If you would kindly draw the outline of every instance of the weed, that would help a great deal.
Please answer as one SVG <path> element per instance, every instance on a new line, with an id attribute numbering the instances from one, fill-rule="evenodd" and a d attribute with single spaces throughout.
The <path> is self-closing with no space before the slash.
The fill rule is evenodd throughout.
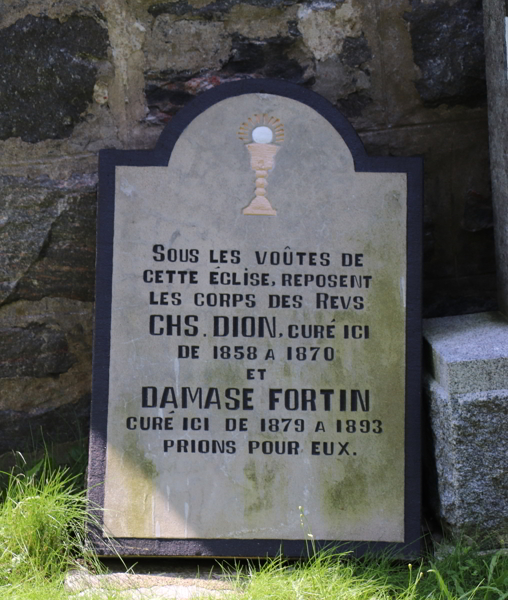
<path id="1" fill-rule="evenodd" d="M 86 538 L 86 525 L 89 519 L 86 507 L 86 496 L 83 490 L 78 490 L 77 475 L 71 475 L 67 468 L 53 469 L 47 456 L 25 471 L 18 467 L 8 474 L 6 487 L 3 491 L 0 506 L 0 597 L 29 598 L 27 589 L 32 587 L 42 589 L 50 582 L 60 581 L 65 571 L 72 567 L 83 566 L 94 569 L 100 566 Z"/>
<path id="2" fill-rule="evenodd" d="M 326 600 L 330 599 L 355 600 L 508 600 L 508 556 L 500 552 L 485 558 L 480 552 L 458 543 L 451 554 L 439 561 L 428 563 L 424 560 L 408 564 L 402 561 L 395 561 L 389 553 L 365 556 L 361 559 L 354 559 L 350 554 L 327 551 L 317 551 L 306 561 L 290 563 L 279 557 L 258 564 L 251 562 L 244 569 L 235 564 L 236 574 L 233 580 L 242 592 L 237 595 L 232 595 L 229 599 L 258 600 Z M 467 572 L 459 569 L 467 564 Z"/>

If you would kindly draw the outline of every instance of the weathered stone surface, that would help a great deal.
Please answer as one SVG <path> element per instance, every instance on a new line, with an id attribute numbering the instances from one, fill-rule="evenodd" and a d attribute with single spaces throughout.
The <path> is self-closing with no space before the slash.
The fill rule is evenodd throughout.
<path id="1" fill-rule="evenodd" d="M 357 38 L 349 37 L 344 40 L 342 51 L 336 56 L 317 62 L 315 70 L 316 74 L 316 80 L 312 87 L 314 91 L 321 94 L 338 107 L 347 118 L 359 117 L 365 108 L 374 101 L 369 94 L 371 83 L 370 74 L 367 63 L 372 59 L 372 53 L 364 34 Z"/>
<path id="2" fill-rule="evenodd" d="M 88 454 L 88 438 L 86 431 L 81 431 L 82 435 L 66 442 L 57 443 L 53 443 L 48 447 L 40 446 L 34 450 L 25 450 L 22 454 L 26 465 L 35 465 L 44 458 L 49 450 L 51 457 L 52 465 L 66 467 L 76 467 L 81 470 L 81 466 L 84 462 Z M 4 472 L 9 472 L 14 468 L 18 467 L 23 462 L 17 452 L 11 450 L 0 455 L 0 471 Z M 78 479 L 77 483 L 80 483 Z"/>
<path id="3" fill-rule="evenodd" d="M 165 73 L 151 74 L 145 90 L 146 101 L 148 109 L 146 120 L 152 124 L 167 123 L 178 110 L 199 93 L 224 82 L 253 77 L 281 78 L 300 83 L 306 82 L 306 68 L 290 55 L 297 45 L 293 37 L 278 37 L 265 40 L 253 40 L 235 33 L 231 38 L 232 45 L 229 57 L 220 70 L 214 70 L 204 73 L 185 71 Z"/>
<path id="4" fill-rule="evenodd" d="M 189 87 L 186 81 L 172 81 L 161 83 L 162 84 L 151 83 L 146 86 L 145 91 L 146 100 L 149 112 L 146 118 L 147 121 L 153 124 L 160 123 L 167 123 L 170 119 L 182 107 L 194 97 L 194 94 L 186 91 Z"/>
<path id="5" fill-rule="evenodd" d="M 225 22 L 226 29 L 231 35 L 238 34 L 247 38 L 255 39 L 259 40 L 286 36 L 297 37 L 301 35 L 298 30 L 294 28 L 297 11 L 296 6 L 284 11 L 277 8 L 268 8 L 257 6 L 240 4 L 233 7 L 226 17 Z"/>
<path id="6" fill-rule="evenodd" d="M 360 134 L 370 154 L 404 154 L 425 156 L 425 210 L 424 317 L 434 317 L 490 310 L 496 310 L 495 253 L 493 228 L 482 225 L 476 218 L 466 217 L 471 214 L 471 198 L 485 198 L 484 204 L 488 206 L 490 191 L 487 130 L 485 121 L 480 119 L 469 122 L 466 128 L 463 122 L 434 123 L 431 128 L 424 124 L 392 131 L 388 130 L 370 131 Z"/>
<path id="7" fill-rule="evenodd" d="M 97 163 L 96 148 L 99 144 L 100 135 L 105 136 L 100 140 L 100 145 L 114 146 L 118 139 L 113 129 L 113 123 L 109 111 L 104 109 L 107 124 L 101 123 L 99 119 L 87 117 L 86 122 L 77 125 L 72 136 L 63 140 L 47 140 L 35 144 L 24 142 L 19 138 L 10 138 L 6 140 L 0 140 L 0 177 L 9 177 L 34 180 L 44 178 L 60 181 L 72 180 L 78 173 L 90 177 L 96 177 Z M 8 185 L 3 178 L 1 187 Z"/>
<path id="8" fill-rule="evenodd" d="M 68 371 L 76 359 L 70 352 L 65 336 L 60 332 L 39 324 L 34 324 L 24 328 L 20 327 L 5 328 L 2 332 L 2 336 L 0 340 L 0 378 L 15 377 L 41 377 L 55 375 Z"/>
<path id="9" fill-rule="evenodd" d="M 1 439 L 0 446 L 0 452 L 4 453 L 13 450 L 19 451 L 23 453 L 32 451 L 43 444 L 57 444 L 75 440 L 88 433 L 89 427 L 90 401 L 91 396 L 88 392 L 76 401 L 71 401 L 58 408 L 37 409 L 26 412 L 14 410 L 0 410 L 0 416 L 2 423 L 0 430 Z M 56 393 L 75 392 L 72 384 L 60 389 Z M 33 386 L 25 386 L 20 393 L 34 393 Z M 41 390 L 35 390 L 35 400 L 41 394 Z"/>
<path id="10" fill-rule="evenodd" d="M 1 221 L 0 238 L 1 244 L 0 265 L 1 281 L 0 285 L 1 301 L 5 300 L 10 294 L 18 281 L 36 259 L 43 247 L 52 223 L 58 212 L 58 194 L 44 188 L 21 188 L 4 181 L 1 191 Z"/>
<path id="11" fill-rule="evenodd" d="M 0 453 L 13 449 L 24 451 L 32 449 L 42 430 L 46 441 L 62 442 L 74 439 L 87 430 L 88 426 L 91 384 L 92 304 L 56 298 L 46 299 L 37 302 L 19 301 L 0 308 L 0 337 L 2 341 L 0 367 Z"/>
<path id="12" fill-rule="evenodd" d="M 291 57 L 291 52 L 296 50 L 297 42 L 294 38 L 288 36 L 284 37 L 281 36 L 261 41 L 254 40 L 235 34 L 233 38 L 232 51 L 230 58 L 223 68 L 223 72 L 231 77 L 235 74 L 251 74 L 259 77 L 278 78 L 300 83 L 305 82 L 305 65 L 301 65 L 297 60 Z"/>
<path id="13" fill-rule="evenodd" d="M 506 6 L 497 0 L 484 0 L 485 24 L 485 41 L 487 64 L 490 146 L 490 151 L 492 170 L 492 188 L 495 218 L 496 236 L 496 246 L 499 308 L 505 316 L 508 316 L 508 197 L 508 137 L 507 133 L 508 113 L 508 97 L 506 31 Z"/>
<path id="14" fill-rule="evenodd" d="M 508 470 L 505 458 L 508 450 L 503 432 L 508 414 L 507 410 L 508 392 L 504 391 L 485 393 L 467 394 L 459 398 L 452 399 L 434 382 L 430 381 L 426 383 L 430 400 L 432 425 L 435 438 L 435 455 L 437 463 L 439 502 L 438 513 L 445 525 L 457 536 L 462 532 L 489 537 L 500 540 L 505 538 L 508 528 L 508 514 L 505 509 L 508 504 Z"/>
<path id="15" fill-rule="evenodd" d="M 312 5 L 302 5 L 298 12 L 298 28 L 302 34 L 304 43 L 318 60 L 323 60 L 339 53 L 343 48 L 346 38 L 357 37 L 361 35 L 361 21 L 358 9 L 354 7 L 351 0 L 345 0 L 345 2 L 330 10 L 313 10 Z"/>
<path id="16" fill-rule="evenodd" d="M 341 52 L 339 56 L 343 63 L 350 67 L 358 67 L 363 64 L 372 59 L 372 52 L 363 33 L 358 37 L 347 37 L 344 41 Z"/>
<path id="17" fill-rule="evenodd" d="M 90 17 L 73 16 L 63 22 L 45 17 L 28 16 L 0 31 L 0 80 L 2 88 L 0 99 L 0 139 L 19 136 L 25 141 L 33 143 L 42 140 L 68 137 L 92 98 L 97 69 L 93 59 L 106 57 L 108 38 L 107 31 Z"/>
<path id="18" fill-rule="evenodd" d="M 508 532 L 508 439 L 505 432 L 508 415 L 508 362 L 507 341 L 508 323 L 498 312 L 426 320 L 423 333 L 426 341 L 428 375 L 425 384 L 430 404 L 430 415 L 433 433 L 439 497 L 436 501 L 438 513 L 453 534 L 467 532 L 501 540 Z"/>
<path id="19" fill-rule="evenodd" d="M 422 76 L 415 84 L 420 95 L 427 106 L 436 106 L 443 103 L 450 105 L 461 104 L 472 106 L 484 103 L 486 99 L 485 64 L 483 36 L 482 0 L 459 0 L 453 3 L 438 1 L 430 3 L 419 0 L 412 0 L 412 11 L 404 14 L 405 19 L 409 22 L 415 63 L 420 67 Z"/>
<path id="20" fill-rule="evenodd" d="M 471 315 L 466 315 L 437 319 L 426 320 L 425 335 L 431 354 L 428 358 L 428 373 L 452 396 L 469 393 L 508 389 L 508 322 L 497 312 L 488 312 Z"/>
<path id="21" fill-rule="evenodd" d="M 47 0 L 9 0 L 9 2 L 3 2 L 0 6 L 0 22 L 5 26 L 9 26 L 15 23 L 19 20 L 29 15 L 40 17 L 45 16 L 62 21 L 73 15 L 78 15 L 99 18 L 101 14 L 96 0 L 60 0 L 47 2 Z"/>
<path id="22" fill-rule="evenodd" d="M 23 299 L 37 300 L 47 296 L 59 296 L 83 300 L 93 300 L 94 294 L 95 250 L 95 223 L 96 197 L 94 189 L 95 179 L 86 177 L 64 182 L 56 182 L 49 180 L 29 181 L 25 179 L 3 179 L 4 186 L 0 188 L 0 205 L 2 214 L 0 268 L 2 279 L 0 286 L 0 301 Z"/>
<path id="23" fill-rule="evenodd" d="M 203 23 L 198 21 L 177 20 L 168 14 L 157 17 L 146 51 L 147 59 L 147 69 L 151 71 L 164 71 L 170 69 L 178 71 L 185 70 L 194 71 L 200 68 L 219 68 L 228 58 L 231 46 L 231 41 L 226 35 L 224 24 L 220 22 Z"/>
<path id="24" fill-rule="evenodd" d="M 92 193 L 68 194 L 65 198 L 65 210 L 53 221 L 47 240 L 47 244 L 42 250 L 37 260 L 19 281 L 11 299 L 39 299 L 46 296 L 60 296 L 88 301 L 93 300 L 95 283 L 95 232 L 96 194 Z"/>
<path id="25" fill-rule="evenodd" d="M 288 79 L 313 88 L 339 107 L 360 131 L 371 155 L 424 155 L 426 168 L 425 267 L 424 309 L 427 317 L 496 309 L 496 279 L 491 221 L 486 110 L 480 106 L 484 94 L 480 2 L 472 0 L 388 0 L 384 3 L 339 1 L 306 3 L 296 0 L 163 0 L 88 0 L 12 0 L 0 6 L 0 173 L 17 179 L 0 181 L 0 301 L 54 296 L 91 300 L 93 296 L 93 262 L 92 187 L 75 188 L 73 173 L 95 173 L 97 149 L 108 147 L 153 148 L 162 125 L 194 96 L 225 81 L 262 76 Z M 502 126 L 506 120 L 506 78 L 496 74 L 505 68 L 503 2 L 484 0 L 493 63 L 491 106 L 500 116 L 491 120 L 491 142 L 496 146 L 494 188 L 501 207 L 506 206 L 506 139 Z M 165 38 L 162 23 L 177 23 L 178 47 L 173 50 L 171 35 Z M 191 45 L 192 70 L 183 51 Z M 59 181 L 45 187 L 39 178 L 46 177 Z"/>
<path id="26" fill-rule="evenodd" d="M 156 17 L 162 14 L 172 14 L 180 16 L 188 16 L 206 18 L 210 19 L 215 18 L 218 14 L 227 13 L 239 5 L 243 4 L 257 7 L 270 8 L 281 8 L 300 4 L 302 0 L 218 0 L 210 2 L 206 0 L 196 0 L 189 2 L 186 0 L 178 0 L 174 2 L 161 2 L 152 4 L 148 9 L 149 13 Z M 332 6 L 340 4 L 346 0 L 331 0 L 327 5 Z"/>
<path id="27" fill-rule="evenodd" d="M 207 88 L 188 82 L 205 77 L 214 85 L 239 77 L 252 76 L 287 79 L 291 81 L 313 83 L 314 60 L 318 59 L 316 75 L 316 90 L 334 102 L 341 97 L 349 115 L 358 115 L 372 101 L 364 91 L 370 87 L 369 77 L 364 67 L 373 55 L 360 28 L 359 11 L 348 1 L 321 7 L 301 6 L 297 9 L 293 2 L 253 2 L 246 5 L 233 2 L 195 7 L 183 2 L 156 5 L 148 10 L 157 16 L 154 27 L 154 39 L 148 47 L 147 62 L 148 76 L 153 81 L 145 89 L 149 110 L 148 123 L 166 122 L 188 99 L 189 87 L 195 93 Z M 197 72 L 197 65 L 211 70 L 206 74 Z M 182 20 L 190 17 L 204 19 L 194 21 Z M 206 61 L 199 53 L 207 54 Z M 334 63 L 321 66 L 321 62 Z"/>

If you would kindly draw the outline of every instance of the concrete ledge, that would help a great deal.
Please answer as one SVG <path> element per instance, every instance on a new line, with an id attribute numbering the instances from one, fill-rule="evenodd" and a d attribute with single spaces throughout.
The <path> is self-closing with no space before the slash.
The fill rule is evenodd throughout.
<path id="1" fill-rule="evenodd" d="M 425 384 L 433 433 L 438 482 L 438 511 L 441 518 L 453 534 L 465 532 L 501 539 L 508 533 L 508 323 L 499 313 L 482 313 L 471 315 L 430 319 L 424 323 L 425 350 L 427 358 Z"/>

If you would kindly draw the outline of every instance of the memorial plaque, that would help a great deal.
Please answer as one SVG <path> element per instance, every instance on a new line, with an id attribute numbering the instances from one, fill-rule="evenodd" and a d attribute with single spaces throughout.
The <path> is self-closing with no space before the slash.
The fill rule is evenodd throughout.
<path id="1" fill-rule="evenodd" d="M 419 539 L 419 477 L 421 159 L 369 158 L 352 126 L 326 100 L 303 88 L 282 82 L 250 81 L 224 85 L 204 94 L 179 113 L 165 129 L 154 151 L 101 151 L 96 324 L 89 496 L 102 509 L 103 529 L 95 538 L 100 552 L 107 554 L 106 535 L 122 555 L 230 556 L 303 555 L 307 541 L 363 550 L 390 545 L 414 553 Z"/>

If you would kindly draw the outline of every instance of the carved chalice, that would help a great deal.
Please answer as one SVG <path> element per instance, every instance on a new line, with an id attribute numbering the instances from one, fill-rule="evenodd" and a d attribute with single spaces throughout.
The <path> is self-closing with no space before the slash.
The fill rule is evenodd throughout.
<path id="1" fill-rule="evenodd" d="M 267 174 L 275 165 L 274 158 L 284 138 L 284 128 L 278 119 L 264 115 L 256 115 L 240 126 L 239 137 L 244 141 L 252 141 L 246 145 L 251 157 L 251 168 L 256 172 L 256 181 L 255 196 L 247 207 L 242 212 L 246 215 L 253 215 L 276 216 L 277 212 L 271 205 L 266 195 L 265 187 Z"/>

